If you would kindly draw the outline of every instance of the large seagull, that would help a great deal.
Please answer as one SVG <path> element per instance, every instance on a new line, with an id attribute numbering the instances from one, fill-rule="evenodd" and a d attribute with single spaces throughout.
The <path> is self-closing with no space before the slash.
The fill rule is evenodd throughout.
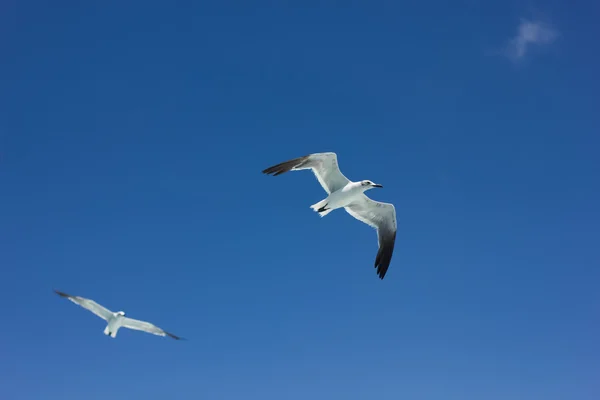
<path id="1" fill-rule="evenodd" d="M 182 339 L 148 322 L 133 319 L 126 317 L 124 311 L 113 312 L 100 305 L 92 300 L 77 296 L 73 296 L 57 290 L 53 290 L 60 296 L 66 298 L 76 304 L 90 311 L 104 320 L 108 323 L 104 330 L 104 334 L 109 336 L 115 338 L 119 329 L 122 327 L 145 332 L 160 336 L 168 336 L 177 340 Z"/>
<path id="2" fill-rule="evenodd" d="M 325 199 L 309 206 L 322 217 L 334 210 L 343 207 L 350 215 L 377 230 L 379 249 L 375 261 L 375 268 L 380 279 L 384 278 L 390 264 L 394 248 L 397 228 L 394 204 L 373 201 L 363 193 L 370 189 L 384 187 L 369 180 L 355 182 L 351 181 L 342 174 L 338 166 L 337 155 L 331 151 L 323 153 L 315 153 L 283 162 L 263 170 L 265 174 L 279 175 L 289 171 L 311 169 L 319 182 L 328 195 Z"/>

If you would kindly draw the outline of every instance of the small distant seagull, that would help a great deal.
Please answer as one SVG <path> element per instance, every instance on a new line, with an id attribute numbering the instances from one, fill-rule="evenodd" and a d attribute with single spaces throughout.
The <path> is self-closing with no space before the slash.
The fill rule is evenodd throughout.
<path id="1" fill-rule="evenodd" d="M 123 311 L 113 312 L 105 308 L 92 300 L 77 296 L 72 296 L 58 290 L 54 290 L 58 295 L 67 299 L 90 311 L 108 322 L 103 334 L 115 338 L 119 329 L 122 327 L 142 331 L 161 336 L 168 336 L 178 340 L 182 339 L 150 323 L 125 317 L 125 313 Z"/>
<path id="2" fill-rule="evenodd" d="M 383 279 L 390 264 L 394 248 L 397 230 L 395 209 L 393 204 L 379 202 L 372 200 L 363 193 L 368 189 L 384 187 L 369 180 L 355 182 L 351 181 L 343 175 L 339 169 L 336 154 L 332 152 L 315 153 L 283 162 L 263 170 L 265 174 L 279 175 L 289 171 L 311 169 L 319 182 L 328 195 L 326 199 L 309 206 L 322 217 L 334 210 L 343 207 L 350 215 L 377 230 L 379 247 L 375 262 L 378 276 Z"/>

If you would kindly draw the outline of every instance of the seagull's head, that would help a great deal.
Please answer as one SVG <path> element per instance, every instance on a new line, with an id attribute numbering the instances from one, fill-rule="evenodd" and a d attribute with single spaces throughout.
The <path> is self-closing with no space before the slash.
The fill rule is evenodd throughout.
<path id="1" fill-rule="evenodd" d="M 120 311 L 116 313 L 117 315 L 121 316 L 125 316 L 125 312 L 124 311 Z"/>
<path id="2" fill-rule="evenodd" d="M 383 186 L 379 184 L 375 184 L 375 183 L 369 180 L 365 180 L 361 181 L 361 186 L 364 192 L 365 191 L 374 188 L 382 188 Z"/>

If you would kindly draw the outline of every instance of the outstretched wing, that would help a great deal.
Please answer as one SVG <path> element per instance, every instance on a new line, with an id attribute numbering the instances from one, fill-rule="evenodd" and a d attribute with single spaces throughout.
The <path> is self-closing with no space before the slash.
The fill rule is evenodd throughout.
<path id="1" fill-rule="evenodd" d="M 324 190 L 329 194 L 342 188 L 350 181 L 340 172 L 337 160 L 337 155 L 332 152 L 326 152 L 324 153 L 315 153 L 308 155 L 283 162 L 261 171 L 266 174 L 272 174 L 276 176 L 284 173 L 290 171 L 307 169 L 311 169 L 317 178 Z"/>
<path id="2" fill-rule="evenodd" d="M 393 253 L 396 238 L 397 226 L 395 209 L 393 204 L 374 201 L 363 194 L 358 200 L 345 207 L 346 211 L 355 218 L 376 229 L 378 233 L 378 239 L 379 249 L 376 257 L 375 264 L 378 276 L 383 279 L 389 267 Z"/>
<path id="3" fill-rule="evenodd" d="M 160 336 L 168 336 L 178 340 L 182 339 L 182 338 L 165 331 L 162 329 L 148 322 L 132 319 L 124 316 L 121 320 L 121 326 L 131 329 L 145 332 Z"/>
<path id="4" fill-rule="evenodd" d="M 109 310 L 92 300 L 77 296 L 73 296 L 57 290 L 53 290 L 60 296 L 63 297 L 88 310 L 103 319 L 106 320 L 111 317 L 113 313 Z"/>

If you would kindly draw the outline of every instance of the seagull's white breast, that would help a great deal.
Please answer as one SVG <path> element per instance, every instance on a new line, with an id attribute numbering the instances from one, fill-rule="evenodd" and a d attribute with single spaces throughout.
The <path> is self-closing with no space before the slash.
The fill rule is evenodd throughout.
<path id="1" fill-rule="evenodd" d="M 108 326 L 111 331 L 113 331 L 120 326 L 120 320 L 119 316 L 113 315 L 108 321 Z"/>
<path id="2" fill-rule="evenodd" d="M 359 182 L 350 182 L 342 188 L 330 194 L 327 199 L 328 208 L 339 208 L 344 207 L 352 202 L 356 199 L 363 193 L 362 186 Z"/>

